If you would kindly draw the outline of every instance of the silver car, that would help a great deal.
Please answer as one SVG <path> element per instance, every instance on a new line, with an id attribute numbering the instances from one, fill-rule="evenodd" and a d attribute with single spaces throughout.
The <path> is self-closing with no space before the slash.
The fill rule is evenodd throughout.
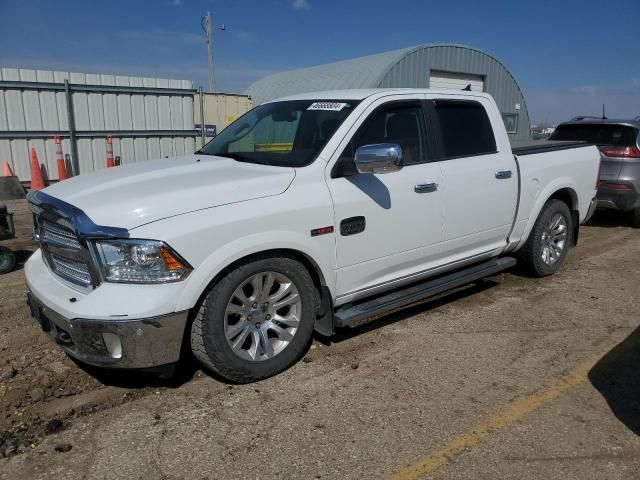
<path id="1" fill-rule="evenodd" d="M 585 141 L 597 145 L 601 154 L 600 182 L 598 190 L 598 208 L 613 209 L 629 212 L 632 216 L 633 225 L 640 228 L 640 117 L 630 120 L 622 120 L 602 119 L 591 117 L 576 117 L 570 121 L 560 124 L 551 136 L 549 140 L 564 140 Z"/>

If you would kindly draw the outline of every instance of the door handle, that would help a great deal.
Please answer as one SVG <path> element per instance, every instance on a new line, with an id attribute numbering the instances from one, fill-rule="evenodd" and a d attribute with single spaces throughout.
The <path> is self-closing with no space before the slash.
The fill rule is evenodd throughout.
<path id="1" fill-rule="evenodd" d="M 429 193 L 437 191 L 438 187 L 438 183 L 425 183 L 423 184 L 418 184 L 414 186 L 414 192 L 417 193 Z"/>
<path id="2" fill-rule="evenodd" d="M 503 170 L 501 171 L 497 171 L 495 174 L 495 178 L 498 179 L 508 179 L 512 177 L 512 171 L 510 170 Z"/>

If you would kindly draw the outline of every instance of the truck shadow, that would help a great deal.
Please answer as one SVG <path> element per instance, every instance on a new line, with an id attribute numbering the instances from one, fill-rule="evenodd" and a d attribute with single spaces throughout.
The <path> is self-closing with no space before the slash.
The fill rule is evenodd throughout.
<path id="1" fill-rule="evenodd" d="M 104 385 L 132 389 L 157 388 L 178 388 L 192 380 L 202 368 L 195 358 L 184 348 L 181 362 L 166 367 L 144 370 L 110 370 L 94 367 L 74 360 L 77 366 Z M 341 329 L 333 336 L 329 338 L 315 333 L 313 339 L 326 345 L 333 343 L 338 343 L 374 330 L 388 326 L 416 315 L 464 298 L 473 296 L 501 284 L 493 279 L 485 279 L 472 284 L 404 309 L 372 320 L 354 327 Z M 235 383 L 206 370 L 205 374 L 221 383 L 230 384 Z"/>
<path id="2" fill-rule="evenodd" d="M 193 357 L 189 354 L 184 356 L 178 363 L 156 368 L 135 370 L 127 369 L 104 369 L 88 365 L 69 357 L 78 367 L 103 385 L 131 389 L 158 388 L 178 388 L 193 379 L 196 373 L 201 367 Z"/>
<path id="3" fill-rule="evenodd" d="M 331 337 L 327 337 L 314 333 L 314 339 L 328 347 L 332 343 L 338 343 L 352 338 L 393 324 L 414 316 L 465 298 L 471 297 L 501 284 L 499 282 L 489 278 L 483 279 L 465 286 L 424 301 L 389 314 L 368 320 L 358 325 L 340 329 Z"/>
<path id="4" fill-rule="evenodd" d="M 630 212 L 625 212 L 614 210 L 597 210 L 591 219 L 584 225 L 589 226 L 609 228 L 620 227 L 620 226 L 632 228 L 632 221 Z"/>
<path id="5" fill-rule="evenodd" d="M 391 198 L 390 193 L 386 185 L 379 179 L 373 175 L 355 175 L 346 177 L 347 180 L 369 197 L 380 207 L 387 210 L 391 208 Z"/>
<path id="6" fill-rule="evenodd" d="M 640 435 L 640 327 L 639 327 L 623 341 L 606 354 L 591 370 L 588 376 L 591 383 L 600 393 L 607 402 L 613 413 L 626 427 L 637 435 Z"/>

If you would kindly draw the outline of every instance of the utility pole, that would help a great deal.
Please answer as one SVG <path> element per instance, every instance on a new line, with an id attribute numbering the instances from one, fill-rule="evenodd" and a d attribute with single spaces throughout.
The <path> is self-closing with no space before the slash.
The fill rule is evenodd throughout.
<path id="1" fill-rule="evenodd" d="M 207 11 L 201 22 L 205 35 L 205 40 L 207 45 L 208 55 L 208 66 L 209 88 L 210 92 L 215 92 L 214 60 L 213 53 L 213 31 L 216 27 L 213 24 L 211 12 Z M 223 24 L 217 28 L 223 31 L 226 30 L 226 26 Z"/>

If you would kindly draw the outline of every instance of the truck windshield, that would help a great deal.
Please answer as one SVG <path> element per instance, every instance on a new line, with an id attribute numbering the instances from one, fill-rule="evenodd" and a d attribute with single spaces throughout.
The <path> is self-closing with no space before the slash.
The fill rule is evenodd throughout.
<path id="1" fill-rule="evenodd" d="M 303 167 L 312 163 L 335 131 L 359 102 L 351 100 L 297 100 L 268 103 L 258 106 L 241 117 L 226 128 L 197 153 L 232 158 L 239 161 L 286 167 Z"/>

